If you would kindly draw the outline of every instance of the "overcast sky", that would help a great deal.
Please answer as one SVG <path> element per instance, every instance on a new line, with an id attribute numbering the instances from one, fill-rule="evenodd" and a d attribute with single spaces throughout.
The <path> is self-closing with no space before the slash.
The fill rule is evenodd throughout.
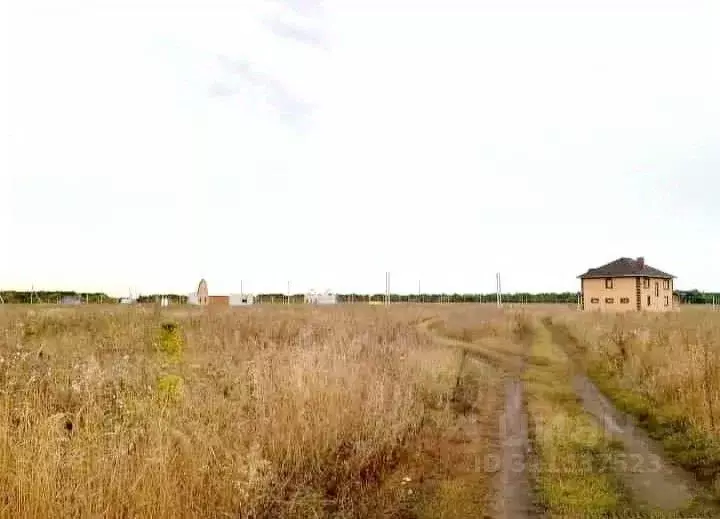
<path id="1" fill-rule="evenodd" d="M 505 291 L 577 290 L 579 273 L 622 256 L 645 256 L 648 264 L 677 275 L 677 287 L 720 290 L 720 8 L 715 1 L 359 0 L 113 0 L 0 0 L 3 11 L 0 92 L 0 230 L 0 288 L 60 289 L 188 293 L 206 276 L 212 294 L 245 291 L 284 291 L 290 279 L 294 291 L 329 288 L 339 291 L 384 291 L 384 271 L 391 270 L 394 291 L 416 292 L 419 278 L 425 291 L 493 291 L 495 272 L 501 271 Z"/>

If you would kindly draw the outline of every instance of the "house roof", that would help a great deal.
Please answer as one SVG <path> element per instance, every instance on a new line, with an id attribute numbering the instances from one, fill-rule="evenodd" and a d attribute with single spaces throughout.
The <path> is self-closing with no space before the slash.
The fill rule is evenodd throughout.
<path id="1" fill-rule="evenodd" d="M 672 275 L 650 266 L 644 263 L 643 259 L 620 258 L 602 266 L 590 269 L 584 274 L 577 276 L 581 279 L 619 277 L 650 277 L 671 279 L 676 277 Z"/>

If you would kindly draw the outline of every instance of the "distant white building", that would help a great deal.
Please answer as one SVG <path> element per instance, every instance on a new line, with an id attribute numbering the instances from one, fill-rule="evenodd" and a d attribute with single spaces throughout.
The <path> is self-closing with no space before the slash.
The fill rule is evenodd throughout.
<path id="1" fill-rule="evenodd" d="M 137 299 L 136 295 L 134 295 L 132 290 L 129 290 L 128 296 L 126 297 L 122 297 L 119 299 L 119 303 L 122 304 L 127 305 L 131 305 L 137 303 Z"/>
<path id="2" fill-rule="evenodd" d="M 328 290 L 327 292 L 321 293 L 312 290 L 305 295 L 305 303 L 310 304 L 322 305 L 331 304 L 337 304 L 337 295 Z"/>
<path id="3" fill-rule="evenodd" d="M 207 305 L 209 301 L 209 296 L 207 283 L 205 279 L 201 279 L 195 292 L 188 294 L 187 303 L 191 305 Z"/>
<path id="4" fill-rule="evenodd" d="M 232 294 L 228 295 L 209 295 L 207 282 L 204 278 L 200 282 L 196 291 L 187 295 L 187 304 L 203 306 L 209 305 L 220 306 L 241 306 L 252 305 L 255 299 L 254 295 L 245 293 Z"/>
<path id="5" fill-rule="evenodd" d="M 241 306 L 252 305 L 254 302 L 254 296 L 251 294 L 229 294 L 229 306 Z"/>

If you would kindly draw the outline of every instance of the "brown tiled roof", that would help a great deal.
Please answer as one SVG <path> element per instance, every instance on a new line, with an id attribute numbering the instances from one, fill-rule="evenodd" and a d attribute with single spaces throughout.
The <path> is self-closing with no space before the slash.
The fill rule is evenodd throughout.
<path id="1" fill-rule="evenodd" d="M 630 258 L 620 258 L 600 267 L 589 269 L 586 273 L 577 277 L 582 279 L 595 278 L 622 277 L 651 277 L 673 279 L 675 276 L 659 270 L 646 264 L 642 261 Z"/>

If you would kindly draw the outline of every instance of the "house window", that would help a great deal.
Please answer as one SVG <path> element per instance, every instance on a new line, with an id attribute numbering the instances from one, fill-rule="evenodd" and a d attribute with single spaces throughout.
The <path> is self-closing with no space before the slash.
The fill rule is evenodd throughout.
<path id="1" fill-rule="evenodd" d="M 620 301 L 621 304 L 628 304 L 630 303 L 630 299 L 628 298 L 621 298 Z"/>
<path id="2" fill-rule="evenodd" d="M 613 304 L 614 302 L 614 298 L 608 298 L 610 297 L 606 298 L 605 299 L 605 303 L 608 304 Z"/>
<path id="3" fill-rule="evenodd" d="M 663 289 L 667 290 L 670 289 L 670 281 L 671 280 L 667 279 L 663 281 Z"/>
<path id="4" fill-rule="evenodd" d="M 651 306 L 651 296 L 648 295 L 647 298 L 647 306 Z"/>
<path id="5" fill-rule="evenodd" d="M 665 296 L 665 306 L 669 306 L 669 296 Z"/>
<path id="6" fill-rule="evenodd" d="M 650 288 L 650 279 L 648 278 L 643 278 L 643 288 L 647 289 Z"/>
<path id="7" fill-rule="evenodd" d="M 599 302 L 599 298 L 591 298 L 591 303 L 594 304 L 598 304 Z"/>
<path id="8" fill-rule="evenodd" d="M 655 282 L 655 296 L 658 297 L 659 297 L 659 282 Z"/>
<path id="9" fill-rule="evenodd" d="M 613 280 L 612 278 L 609 278 L 605 279 L 605 288 L 608 289 L 612 289 L 613 287 Z"/>

